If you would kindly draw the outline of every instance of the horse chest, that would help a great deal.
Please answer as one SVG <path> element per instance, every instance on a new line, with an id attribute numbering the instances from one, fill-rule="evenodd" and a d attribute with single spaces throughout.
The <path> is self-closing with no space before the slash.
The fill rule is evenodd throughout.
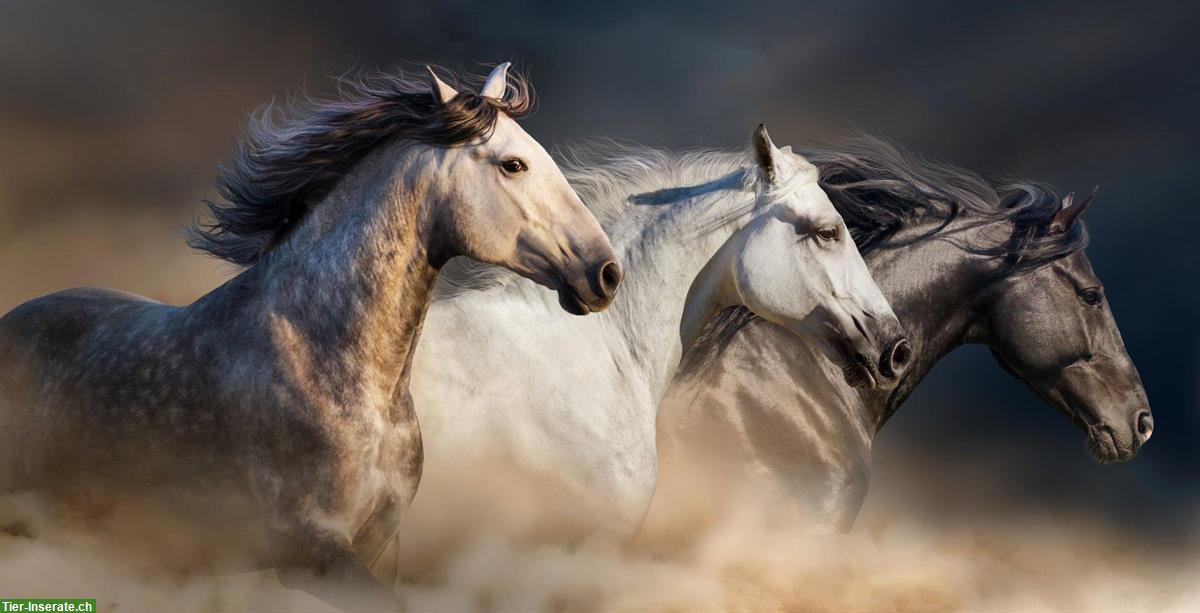
<path id="1" fill-rule="evenodd" d="M 655 438 L 654 405 L 650 399 L 627 390 L 622 393 L 599 394 L 588 411 L 577 407 L 570 415 L 575 421 L 557 426 L 571 431 L 560 433 L 557 458 L 552 463 L 555 474 L 572 482 L 594 511 L 602 516 L 601 522 L 621 532 L 634 529 L 639 525 L 653 497 L 657 476 L 657 454 Z"/>
<path id="2" fill-rule="evenodd" d="M 345 512 L 352 517 L 354 539 L 358 540 L 364 531 L 369 533 L 379 530 L 379 524 L 393 531 L 403 517 L 417 489 L 421 474 L 423 453 L 419 430 L 415 419 L 403 419 L 397 423 L 384 419 L 373 419 L 364 425 L 365 433 L 357 443 L 349 446 L 341 455 L 351 459 L 344 472 L 346 497 Z M 411 416 L 411 410 L 402 414 Z"/>

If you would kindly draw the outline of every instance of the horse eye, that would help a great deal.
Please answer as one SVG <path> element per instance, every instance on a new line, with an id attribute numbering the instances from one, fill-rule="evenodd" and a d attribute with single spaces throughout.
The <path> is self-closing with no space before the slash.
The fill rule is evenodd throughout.
<path id="1" fill-rule="evenodd" d="M 837 241 L 840 237 L 840 229 L 835 226 L 825 226 L 817 229 L 815 233 L 819 239 L 830 242 Z"/>
<path id="2" fill-rule="evenodd" d="M 1103 300 L 1102 292 L 1096 288 L 1089 288 L 1080 292 L 1081 299 L 1089 306 L 1099 306 Z"/>
<path id="3" fill-rule="evenodd" d="M 509 174 L 516 174 L 527 171 L 528 167 L 524 161 L 518 158 L 510 158 L 501 162 L 500 165 L 503 171 Z"/>

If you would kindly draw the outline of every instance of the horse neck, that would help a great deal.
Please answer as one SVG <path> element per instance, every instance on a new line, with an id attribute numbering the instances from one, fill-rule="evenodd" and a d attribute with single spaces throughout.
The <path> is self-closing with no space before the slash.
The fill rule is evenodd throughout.
<path id="1" fill-rule="evenodd" d="M 626 265 L 627 273 L 617 299 L 622 304 L 610 311 L 610 318 L 620 321 L 616 328 L 623 334 L 631 356 L 646 375 L 654 398 L 661 399 L 681 360 L 680 323 L 686 309 L 689 291 L 695 278 L 727 239 L 752 218 L 754 194 L 743 189 L 719 187 L 673 206 L 668 209 L 656 209 L 653 217 L 646 223 L 622 229 L 612 238 Z M 732 185 L 742 177 L 740 170 L 709 185 Z M 622 240 L 622 233 L 632 235 Z"/>
<path id="2" fill-rule="evenodd" d="M 406 378 L 412 351 L 430 300 L 437 271 L 427 255 L 438 248 L 429 234 L 428 205 L 433 195 L 423 179 L 429 174 L 400 150 L 393 150 L 391 155 L 374 156 L 360 163 L 302 222 L 282 244 L 230 284 L 229 292 L 254 301 L 253 308 L 259 309 L 259 323 L 267 332 L 269 343 L 280 350 L 294 376 L 320 382 L 329 398 L 348 399 L 364 393 L 372 395 L 357 400 L 384 407 Z"/>
<path id="3" fill-rule="evenodd" d="M 981 302 L 995 277 L 996 266 L 989 258 L 972 254 L 949 242 L 935 238 L 892 249 L 881 249 L 867 258 L 868 266 L 905 329 L 913 350 L 914 359 L 899 385 L 888 392 L 868 392 L 871 401 L 867 403 L 877 431 L 889 419 L 940 359 L 959 346 L 969 341 L 973 326 L 979 321 Z M 975 234 L 992 229 L 974 227 L 971 219 L 959 219 L 942 231 L 942 236 L 951 235 L 969 242 Z M 901 240 L 907 235 L 917 236 L 932 228 L 918 226 L 899 235 Z"/>

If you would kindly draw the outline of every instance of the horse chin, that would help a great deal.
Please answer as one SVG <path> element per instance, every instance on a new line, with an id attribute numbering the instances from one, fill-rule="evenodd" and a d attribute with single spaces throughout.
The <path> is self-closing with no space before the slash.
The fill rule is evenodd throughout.
<path id="1" fill-rule="evenodd" d="M 557 292 L 560 306 L 567 312 L 573 315 L 582 316 L 589 314 L 591 312 L 589 308 L 583 300 L 579 296 L 575 290 L 565 283 L 558 287 Z"/>

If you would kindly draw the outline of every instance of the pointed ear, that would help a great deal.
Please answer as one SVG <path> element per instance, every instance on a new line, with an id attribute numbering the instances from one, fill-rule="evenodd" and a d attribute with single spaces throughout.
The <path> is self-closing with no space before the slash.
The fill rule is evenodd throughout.
<path id="1" fill-rule="evenodd" d="M 753 147 L 755 158 L 769 183 L 775 183 L 778 175 L 778 163 L 780 153 L 771 140 L 764 124 L 759 124 L 753 133 Z"/>
<path id="2" fill-rule="evenodd" d="M 499 100 L 503 99 L 507 89 L 507 72 L 512 63 L 504 62 L 494 68 L 485 81 L 479 95 L 483 97 Z"/>
<path id="3" fill-rule="evenodd" d="M 459 94 L 456 90 L 441 80 L 430 66 L 425 66 L 430 78 L 430 85 L 431 93 L 436 103 L 443 105 L 447 103 Z"/>
<path id="4" fill-rule="evenodd" d="M 1069 193 L 1062 201 L 1062 207 L 1053 217 L 1047 227 L 1047 233 L 1053 235 L 1065 233 L 1073 226 L 1093 200 L 1098 190 L 1098 185 L 1080 203 L 1074 203 L 1074 192 Z"/>

